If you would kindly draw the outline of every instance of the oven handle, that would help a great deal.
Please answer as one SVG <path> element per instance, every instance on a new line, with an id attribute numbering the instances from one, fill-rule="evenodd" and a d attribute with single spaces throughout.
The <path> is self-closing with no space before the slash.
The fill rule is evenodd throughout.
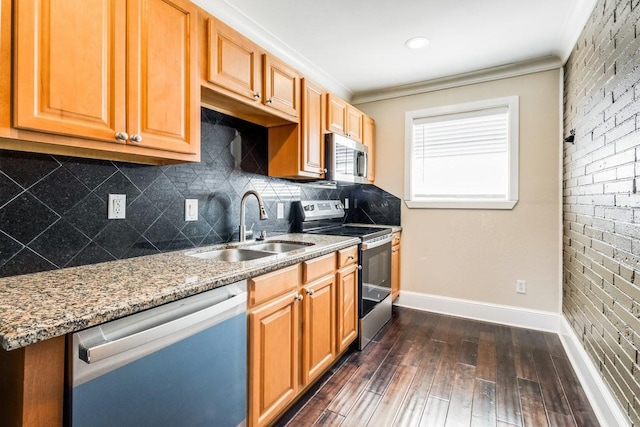
<path id="1" fill-rule="evenodd" d="M 362 250 L 366 250 L 376 248 L 378 247 L 392 242 L 393 238 L 393 234 L 389 234 L 383 239 L 372 242 L 366 242 L 361 244 L 361 246 Z"/>

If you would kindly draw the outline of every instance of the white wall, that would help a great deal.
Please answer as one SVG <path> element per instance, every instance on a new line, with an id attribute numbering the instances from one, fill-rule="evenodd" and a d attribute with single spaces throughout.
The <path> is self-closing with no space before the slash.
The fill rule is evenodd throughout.
<path id="1" fill-rule="evenodd" d="M 413 110 L 514 95 L 520 96 L 520 200 L 513 210 L 409 209 L 402 203 L 402 264 L 401 276 L 402 290 L 540 310 L 559 312 L 560 308 L 560 159 L 560 69 L 432 92 L 361 104 L 357 107 L 376 120 L 376 185 L 402 199 L 404 184 L 404 112 Z M 515 279 L 527 280 L 527 295 L 515 294 Z"/>

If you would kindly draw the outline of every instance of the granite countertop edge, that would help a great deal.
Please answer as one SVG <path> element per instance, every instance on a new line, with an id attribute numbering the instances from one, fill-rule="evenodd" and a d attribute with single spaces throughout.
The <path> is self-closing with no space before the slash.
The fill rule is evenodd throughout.
<path id="1" fill-rule="evenodd" d="M 304 234 L 286 234 L 273 237 L 266 241 L 297 241 L 313 245 L 258 260 L 241 262 L 223 262 L 197 258 L 186 254 L 243 245 L 238 243 L 217 245 L 70 268 L 10 277 L 0 279 L 0 343 L 3 349 L 9 351 L 94 326 L 170 302 L 253 277 L 351 246 L 359 243 L 359 239 L 351 237 Z"/>

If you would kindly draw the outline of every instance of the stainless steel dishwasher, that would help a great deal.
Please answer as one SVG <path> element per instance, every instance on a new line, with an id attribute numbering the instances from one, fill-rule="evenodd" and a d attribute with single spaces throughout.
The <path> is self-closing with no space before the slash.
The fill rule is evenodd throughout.
<path id="1" fill-rule="evenodd" d="M 68 421 L 73 427 L 178 426 L 209 426 L 232 427 L 245 425 L 247 392 L 246 281 L 219 288 L 145 311 L 73 334 L 73 340 L 70 357 L 72 377 L 68 398 Z"/>

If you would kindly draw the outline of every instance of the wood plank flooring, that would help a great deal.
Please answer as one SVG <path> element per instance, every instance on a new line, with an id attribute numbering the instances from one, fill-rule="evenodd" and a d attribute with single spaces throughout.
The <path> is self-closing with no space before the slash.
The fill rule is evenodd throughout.
<path id="1" fill-rule="evenodd" d="M 393 318 L 363 352 L 350 351 L 275 424 L 279 427 L 316 426 L 426 427 L 451 426 L 493 427 L 598 426 L 597 420 L 570 364 L 557 335 L 549 333 L 486 323 L 402 308 L 394 307 Z"/>

